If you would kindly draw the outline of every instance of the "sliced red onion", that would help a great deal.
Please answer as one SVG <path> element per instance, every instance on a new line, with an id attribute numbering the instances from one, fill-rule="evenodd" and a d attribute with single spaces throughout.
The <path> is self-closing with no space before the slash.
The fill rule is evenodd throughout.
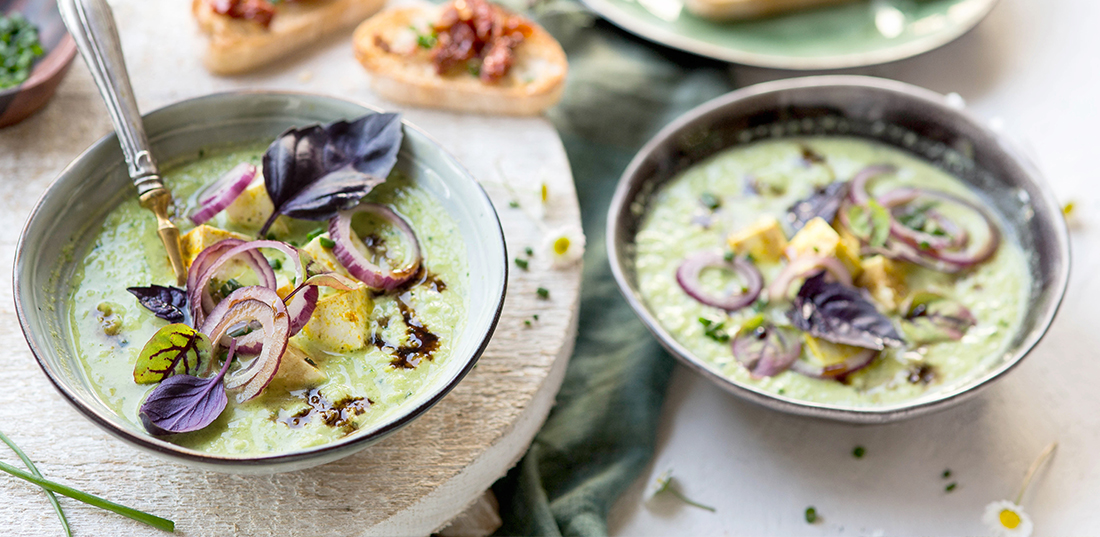
<path id="1" fill-rule="evenodd" d="M 290 317 L 290 335 L 294 336 L 306 325 L 316 308 L 319 297 L 319 287 L 329 287 L 344 291 L 348 291 L 363 285 L 361 283 L 336 273 L 325 273 L 312 276 L 289 293 L 283 299 Z M 262 334 L 253 332 L 240 338 L 240 353 L 245 354 L 256 354 L 260 352 L 263 342 Z"/>
<path id="2" fill-rule="evenodd" d="M 805 376 L 824 379 L 839 379 L 857 371 L 871 364 L 880 351 L 871 349 L 863 349 L 843 362 L 827 366 L 820 366 L 814 365 L 802 359 L 795 360 L 789 368 Z"/>
<path id="3" fill-rule="evenodd" d="M 866 205 L 870 200 L 870 195 L 867 189 L 868 184 L 871 179 L 880 175 L 887 174 L 896 173 L 897 169 L 895 166 L 888 164 L 880 164 L 865 167 L 853 176 L 849 190 L 849 196 L 852 202 L 858 205 Z"/>
<path id="4" fill-rule="evenodd" d="M 731 342 L 731 347 L 734 357 L 749 370 L 750 374 L 753 378 L 770 377 L 787 370 L 800 357 L 802 346 L 798 340 L 790 341 L 774 326 L 768 323 L 759 322 L 743 328 Z"/>
<path id="5" fill-rule="evenodd" d="M 214 308 L 213 298 L 209 289 L 209 283 L 226 263 L 239 256 L 244 259 L 259 277 L 260 285 L 273 290 L 277 289 L 277 281 L 273 270 L 259 250 L 263 248 L 275 249 L 284 253 L 294 264 L 296 281 L 304 281 L 305 272 L 300 255 L 297 249 L 283 242 L 268 240 L 240 242 L 228 249 L 219 248 L 209 259 L 204 259 L 199 269 L 203 272 L 194 279 L 193 285 L 190 271 L 188 281 L 188 291 L 193 321 L 197 326 L 202 324 L 207 313 Z M 298 316 L 307 311 L 311 314 L 316 304 L 317 293 L 303 293 L 296 296 L 288 308 Z M 246 337 L 241 341 L 240 352 L 247 353 L 255 351 L 254 342 Z M 306 322 L 293 323 L 291 335 L 296 334 Z M 193 270 L 199 262 L 198 257 L 192 265 Z M 206 253 L 208 248 L 199 257 Z"/>
<path id="6" fill-rule="evenodd" d="M 852 278 L 850 272 L 837 258 L 821 256 L 802 256 L 796 258 L 784 268 L 768 288 L 768 296 L 770 300 L 776 300 L 787 299 L 791 284 L 797 279 L 808 276 L 818 270 L 824 269 L 839 282 L 848 285 L 852 285 Z"/>
<path id="7" fill-rule="evenodd" d="M 202 326 L 206 313 L 213 308 L 213 302 L 206 287 L 209 283 L 209 278 L 205 278 L 211 266 L 218 262 L 226 253 L 241 245 L 246 244 L 246 241 L 231 238 L 220 241 L 208 247 L 198 254 L 189 267 L 187 282 L 188 301 L 193 325 L 197 327 Z M 258 252 L 249 252 L 242 260 L 255 270 L 263 271 L 262 265 L 267 263 Z"/>
<path id="8" fill-rule="evenodd" d="M 274 290 L 260 286 L 247 286 L 236 290 L 218 304 L 204 321 L 201 331 L 209 336 L 212 343 L 216 346 L 223 343 L 223 339 L 231 329 L 246 323 L 258 322 L 262 325 L 263 345 L 260 354 L 247 365 L 225 378 L 226 390 L 239 390 L 236 397 L 238 402 L 247 401 L 259 395 L 275 375 L 289 339 L 289 315 L 283 301 Z"/>
<path id="9" fill-rule="evenodd" d="M 189 217 L 196 226 L 202 224 L 227 207 L 250 185 L 257 175 L 257 169 L 254 165 L 247 163 L 241 163 L 222 176 L 203 191 L 198 198 L 199 208 Z"/>
<path id="10" fill-rule="evenodd" d="M 418 272 L 422 259 L 420 246 L 414 231 L 407 221 L 390 208 L 376 203 L 361 203 L 354 208 L 340 212 L 329 221 L 329 236 L 335 244 L 332 249 L 333 254 L 350 275 L 358 279 L 368 286 L 377 289 L 390 290 L 406 282 Z M 395 270 L 384 270 L 365 258 L 359 251 L 354 243 L 356 239 L 351 228 L 352 218 L 355 214 L 360 212 L 372 213 L 387 220 L 405 235 L 409 249 L 402 267 Z"/>
<path id="11" fill-rule="evenodd" d="M 917 344 L 927 344 L 945 341 L 959 341 L 969 329 L 977 323 L 977 319 L 973 316 L 972 312 L 961 303 L 933 292 L 921 291 L 911 295 L 903 305 L 901 311 L 905 312 L 901 324 L 910 342 Z"/>
<path id="12" fill-rule="evenodd" d="M 903 226 L 894 219 L 891 226 L 891 235 L 895 238 L 911 247 L 921 257 L 929 258 L 962 268 L 968 267 L 984 262 L 994 255 L 1000 245 L 1000 231 L 992 216 L 981 206 L 949 193 L 939 191 L 911 188 L 898 188 L 878 197 L 879 203 L 889 209 L 912 202 L 923 197 L 927 197 L 961 206 L 979 215 L 987 227 L 987 240 L 975 248 L 962 251 L 950 248 L 939 248 L 922 238 L 929 235 Z M 970 241 L 956 241 L 962 247 Z"/>
<path id="13" fill-rule="evenodd" d="M 731 312 L 752 304 L 758 297 L 763 287 L 763 279 L 758 269 L 751 263 L 744 259 L 735 257 L 732 261 L 727 261 L 722 254 L 714 251 L 702 251 L 689 256 L 679 267 L 676 274 L 677 282 L 689 296 L 704 304 Z M 723 296 L 713 296 L 703 290 L 699 278 L 702 271 L 709 267 L 721 267 L 736 273 L 744 280 L 744 291 Z"/>

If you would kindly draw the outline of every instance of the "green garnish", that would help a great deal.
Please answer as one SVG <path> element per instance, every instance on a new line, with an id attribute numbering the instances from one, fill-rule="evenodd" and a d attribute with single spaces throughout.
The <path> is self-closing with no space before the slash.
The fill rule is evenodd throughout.
<path id="1" fill-rule="evenodd" d="M 517 257 L 513 260 L 517 266 L 523 270 L 528 270 L 529 266 L 528 260 Z"/>
<path id="2" fill-rule="evenodd" d="M 99 508 L 114 512 L 137 521 L 167 532 L 174 532 L 174 522 L 169 520 L 109 501 L 81 491 L 37 476 L 0 461 L 0 470 L 19 478 L 39 486 L 48 491 L 60 494 Z"/>
<path id="3" fill-rule="evenodd" d="M 282 267 L 282 261 L 279 259 L 274 259 L 269 262 L 269 264 L 273 270 L 280 270 Z"/>
<path id="4" fill-rule="evenodd" d="M 0 16 L 0 89 L 5 89 L 17 86 L 29 78 L 35 60 L 45 54 L 39 39 L 37 28 L 22 15 L 17 12 L 9 16 Z"/>
<path id="5" fill-rule="evenodd" d="M 669 469 L 657 476 L 654 482 L 651 494 L 653 496 L 664 493 L 669 493 L 686 504 L 713 512 L 716 512 L 716 508 L 696 502 L 683 495 L 673 483 L 672 470 Z"/>
<path id="6" fill-rule="evenodd" d="M 337 244 L 332 239 L 325 237 L 321 237 L 317 240 L 321 246 L 326 249 L 331 249 Z"/>
<path id="7" fill-rule="evenodd" d="M 467 71 L 472 75 L 476 77 L 480 75 L 480 64 L 468 61 L 467 64 Z"/>
<path id="8" fill-rule="evenodd" d="M 805 519 L 807 523 L 812 524 L 818 522 L 818 516 L 815 508 L 811 506 L 806 508 L 805 513 Z"/>
<path id="9" fill-rule="evenodd" d="M 858 458 L 862 458 L 865 454 L 866 452 L 865 448 L 861 446 L 856 446 L 853 450 L 853 456 L 858 459 Z"/>
<path id="10" fill-rule="evenodd" d="M 438 38 L 437 34 L 433 29 L 430 33 L 424 34 L 419 32 L 413 25 L 409 27 L 417 36 L 417 43 L 420 48 L 427 49 L 431 49 L 436 43 Z"/>
<path id="11" fill-rule="evenodd" d="M 724 260 L 728 263 L 732 263 L 734 260 L 735 256 L 733 252 L 731 251 L 726 251 L 723 256 Z"/>
<path id="12" fill-rule="evenodd" d="M 519 208 L 520 206 L 519 202 L 515 200 L 511 200 L 510 202 L 509 200 L 509 207 L 514 208 Z"/>
<path id="13" fill-rule="evenodd" d="M 304 242 L 307 243 L 318 237 L 326 231 L 328 231 L 324 228 L 318 228 L 308 233 L 306 237 Z"/>
<path id="14" fill-rule="evenodd" d="M 880 247 L 884 245 L 889 236 L 890 231 L 891 219 L 889 211 L 874 200 L 870 200 L 866 206 L 860 205 L 854 205 L 848 208 L 847 214 L 851 230 L 857 237 L 864 240 L 874 247 Z"/>
<path id="15" fill-rule="evenodd" d="M 4 442 L 24 463 L 30 472 L 39 478 L 43 478 L 41 473 L 25 453 L 13 442 L 0 431 L 0 441 Z M 65 515 L 53 491 L 45 490 L 45 493 L 58 516 L 63 528 L 64 532 L 67 537 L 72 537 L 72 533 Z"/>
<path id="16" fill-rule="evenodd" d="M 952 482 L 945 487 L 945 492 L 951 492 L 957 487 L 957 483 L 953 482 Z"/>
<path id="17" fill-rule="evenodd" d="M 524 322 L 525 326 L 529 327 L 532 325 L 531 320 L 524 320 Z"/>
<path id="18" fill-rule="evenodd" d="M 951 470 L 946 468 L 942 474 L 942 478 L 945 479 L 949 478 L 952 474 Z"/>
<path id="19" fill-rule="evenodd" d="M 530 247 L 526 247 L 524 251 L 525 251 L 525 254 L 529 257 L 533 257 L 534 253 L 534 249 Z"/>
<path id="20" fill-rule="evenodd" d="M 536 291 L 537 294 L 540 298 L 544 299 L 548 299 L 550 294 L 549 290 L 543 287 L 538 287 Z"/>
<path id="21" fill-rule="evenodd" d="M 218 288 L 218 292 L 222 298 L 227 297 L 235 291 L 244 286 L 236 280 L 231 278 L 225 282 Z"/>
<path id="22" fill-rule="evenodd" d="M 729 334 L 723 331 L 725 323 L 724 321 L 717 322 L 703 317 L 699 317 L 698 320 L 704 327 L 704 335 L 713 340 L 720 343 L 728 342 L 730 338 Z"/>
<path id="23" fill-rule="evenodd" d="M 699 199 L 701 204 L 711 210 L 717 210 L 721 205 L 721 200 L 715 195 L 709 192 L 705 192 L 701 194 Z"/>
<path id="24" fill-rule="evenodd" d="M 539 319 L 539 315 L 537 314 L 535 314 L 532 316 L 533 320 L 538 321 Z"/>

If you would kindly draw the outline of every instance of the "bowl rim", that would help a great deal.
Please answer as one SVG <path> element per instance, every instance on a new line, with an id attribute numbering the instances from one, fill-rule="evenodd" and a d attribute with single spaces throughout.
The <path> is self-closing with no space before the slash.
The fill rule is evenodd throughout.
<path id="1" fill-rule="evenodd" d="M 34 307 L 30 304 L 24 304 L 25 298 L 19 287 L 20 268 L 25 261 L 26 234 L 32 222 L 45 216 L 42 206 L 47 196 L 62 178 L 71 173 L 76 164 L 94 152 L 113 149 L 119 145 L 117 134 L 112 131 L 97 140 L 62 169 L 46 188 L 30 213 L 20 233 L 13 268 L 13 296 L 21 330 L 38 365 L 61 395 L 83 415 L 109 433 L 139 448 L 152 451 L 170 458 L 230 472 L 235 467 L 293 469 L 292 464 L 330 455 L 336 456 L 322 463 L 351 454 L 400 429 L 424 413 L 441 400 L 473 369 L 489 344 L 501 317 L 505 301 L 509 270 L 504 232 L 496 209 L 484 188 L 461 162 L 432 136 L 402 117 L 402 128 L 415 132 L 436 147 L 443 157 L 474 184 L 476 193 L 486 204 L 489 216 L 496 225 L 490 229 L 496 233 L 487 237 L 501 245 L 503 270 L 501 280 L 489 295 L 496 297 L 497 303 L 487 330 L 464 365 L 430 397 L 383 426 L 367 434 L 346 436 L 335 441 L 304 449 L 282 453 L 240 457 L 213 454 L 182 447 L 148 434 L 139 434 L 116 426 L 109 417 L 86 404 L 62 379 L 42 357 L 43 353 L 33 338 L 27 310 Z M 373 113 L 383 113 L 382 109 L 359 101 L 315 93 L 277 90 L 244 89 L 209 94 L 171 103 L 142 114 L 143 120 L 180 107 L 200 105 L 204 102 L 244 96 L 260 96 L 334 101 L 358 106 Z"/>
<path id="2" fill-rule="evenodd" d="M 759 405 L 793 414 L 856 423 L 886 423 L 935 412 L 971 398 L 1020 363 L 1046 335 L 1063 301 L 1068 284 L 1071 266 L 1071 254 L 1068 228 L 1064 219 L 1056 219 L 1052 224 L 1057 245 L 1058 265 L 1049 288 L 1055 292 L 1020 345 L 1011 351 L 1012 358 L 983 374 L 938 397 L 875 407 L 861 407 L 816 403 L 778 395 L 735 381 L 719 373 L 677 341 L 658 321 L 640 296 L 634 292 L 627 278 L 626 256 L 619 253 L 619 228 L 634 198 L 631 194 L 632 186 L 643 179 L 638 176 L 639 170 L 655 151 L 681 131 L 735 103 L 761 95 L 819 88 L 850 88 L 873 91 L 932 106 L 952 115 L 994 141 L 1009 159 L 1025 171 L 1026 180 L 1040 193 L 1040 199 L 1031 198 L 1031 204 L 1045 204 L 1046 214 L 1062 214 L 1054 193 L 1037 168 L 1008 137 L 988 127 L 985 122 L 968 110 L 952 104 L 944 95 L 900 81 L 867 76 L 849 75 L 823 75 L 787 79 L 756 84 L 730 92 L 706 102 L 681 115 L 663 128 L 640 149 L 620 177 L 608 211 L 606 234 L 606 248 L 612 272 L 619 290 L 646 327 L 664 348 L 683 363 L 727 391 Z M 624 244 L 633 243 L 633 237 L 623 239 Z M 953 126 L 949 131 L 958 132 Z"/>

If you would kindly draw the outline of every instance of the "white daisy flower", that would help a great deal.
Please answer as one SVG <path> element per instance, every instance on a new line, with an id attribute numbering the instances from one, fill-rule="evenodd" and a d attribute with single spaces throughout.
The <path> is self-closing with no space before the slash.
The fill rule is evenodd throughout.
<path id="1" fill-rule="evenodd" d="M 1029 517 L 1018 504 L 1005 500 L 1000 500 L 987 505 L 982 520 L 993 533 L 994 537 L 1030 537 L 1033 530 L 1033 524 Z"/>
<path id="2" fill-rule="evenodd" d="M 546 236 L 542 247 L 543 259 L 548 259 L 554 268 L 563 268 L 573 265 L 582 258 L 585 250 L 586 240 L 582 230 L 574 225 L 550 231 Z"/>
<path id="3" fill-rule="evenodd" d="M 668 469 L 656 476 L 656 477 L 647 488 L 645 495 L 645 501 L 651 500 L 658 495 L 668 490 L 671 484 L 672 478 L 672 469 Z"/>

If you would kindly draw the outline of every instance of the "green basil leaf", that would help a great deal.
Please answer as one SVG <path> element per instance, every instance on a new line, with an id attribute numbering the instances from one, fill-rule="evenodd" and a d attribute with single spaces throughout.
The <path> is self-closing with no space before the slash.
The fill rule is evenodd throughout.
<path id="1" fill-rule="evenodd" d="M 869 239 L 869 244 L 874 247 L 883 247 L 889 237 L 891 222 L 891 216 L 887 209 L 872 199 L 869 202 L 871 229 L 872 228 Z"/>
<path id="2" fill-rule="evenodd" d="M 158 330 L 141 351 L 134 369 L 134 380 L 139 384 L 157 383 L 171 376 L 185 374 L 197 376 L 205 369 L 209 369 L 212 347 L 209 338 L 204 334 L 184 324 L 170 324 Z"/>

